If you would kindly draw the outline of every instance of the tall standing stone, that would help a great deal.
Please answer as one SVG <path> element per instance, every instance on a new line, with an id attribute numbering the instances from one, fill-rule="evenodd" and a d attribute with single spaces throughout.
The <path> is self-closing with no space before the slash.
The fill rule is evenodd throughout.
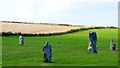
<path id="1" fill-rule="evenodd" d="M 24 38 L 21 34 L 19 37 L 19 44 L 22 45 L 24 44 Z"/>
<path id="2" fill-rule="evenodd" d="M 114 51 L 115 49 L 116 51 L 116 46 L 113 40 L 113 38 L 110 42 L 110 50 Z"/>
<path id="3" fill-rule="evenodd" d="M 97 36 L 96 32 L 89 32 L 89 42 L 88 51 L 93 53 L 97 53 L 96 45 L 97 41 Z"/>
<path id="4" fill-rule="evenodd" d="M 52 48 L 49 42 L 47 41 L 44 46 L 42 50 L 43 60 L 43 62 L 50 63 L 51 63 L 52 55 Z"/>

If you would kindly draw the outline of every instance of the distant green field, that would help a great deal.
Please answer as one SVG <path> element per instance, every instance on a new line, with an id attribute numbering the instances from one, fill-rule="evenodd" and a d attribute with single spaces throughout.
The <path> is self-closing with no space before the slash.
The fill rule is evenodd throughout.
<path id="1" fill-rule="evenodd" d="M 0 68 L 2 64 L 2 36 L 0 36 Z"/>
<path id="2" fill-rule="evenodd" d="M 5 66 L 118 66 L 118 51 L 114 51 L 110 51 L 109 49 L 110 39 L 114 39 L 114 40 L 116 44 L 118 47 L 118 33 L 118 29 L 92 29 L 94 30 L 79 31 L 79 32 L 67 34 L 54 36 L 47 36 L 43 37 L 39 36 L 33 36 L 29 37 L 25 36 L 25 45 L 23 46 L 19 46 L 18 41 L 19 36 L 6 36 L 2 37 L 3 56 L 3 60 L 2 65 Z M 97 45 L 98 54 L 90 54 L 87 52 L 88 42 L 88 35 L 89 31 L 96 31 L 97 33 L 98 38 Z M 42 48 L 44 45 L 46 41 L 48 41 L 50 42 L 52 46 L 52 50 L 53 54 L 52 59 L 53 63 L 42 63 Z M 60 42 L 60 45 L 58 45 L 58 42 Z M 118 48 L 117 46 L 117 50 L 118 50 Z"/>

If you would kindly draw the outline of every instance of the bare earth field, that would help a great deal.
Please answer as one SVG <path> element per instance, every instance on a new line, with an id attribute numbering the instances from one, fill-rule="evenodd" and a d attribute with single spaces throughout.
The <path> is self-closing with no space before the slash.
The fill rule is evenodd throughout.
<path id="1" fill-rule="evenodd" d="M 20 32 L 25 34 L 29 34 L 29 33 L 33 34 L 37 34 L 44 33 L 44 34 L 51 33 L 55 33 L 64 32 L 68 31 L 72 29 L 77 29 L 81 27 L 79 27 L 75 26 L 77 27 L 73 26 L 63 26 L 53 25 L 49 25 L 45 24 L 47 25 L 43 24 L 31 24 L 17 23 L 7 23 L 3 22 L 5 23 L 1 22 L 0 21 L 0 25 L 3 27 L 1 29 L 3 30 L 0 30 L 0 32 L 7 32 L 11 31 L 12 33 L 16 33 Z"/>

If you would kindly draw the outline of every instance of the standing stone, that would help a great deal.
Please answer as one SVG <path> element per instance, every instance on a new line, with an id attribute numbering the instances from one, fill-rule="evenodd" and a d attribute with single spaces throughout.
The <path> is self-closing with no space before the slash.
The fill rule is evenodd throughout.
<path id="1" fill-rule="evenodd" d="M 21 34 L 19 37 L 19 44 L 22 45 L 24 44 L 24 38 Z"/>
<path id="2" fill-rule="evenodd" d="M 58 45 L 60 45 L 60 42 L 58 42 Z"/>
<path id="3" fill-rule="evenodd" d="M 47 41 L 42 50 L 43 60 L 43 62 L 50 63 L 51 63 L 52 55 L 52 48 L 49 42 Z"/>
<path id="4" fill-rule="evenodd" d="M 97 37 L 96 32 L 89 32 L 89 42 L 88 51 L 91 53 L 97 53 L 96 45 L 97 41 Z"/>
<path id="5" fill-rule="evenodd" d="M 116 46 L 113 40 L 113 38 L 110 42 L 110 50 L 114 51 L 115 49 L 116 51 Z"/>

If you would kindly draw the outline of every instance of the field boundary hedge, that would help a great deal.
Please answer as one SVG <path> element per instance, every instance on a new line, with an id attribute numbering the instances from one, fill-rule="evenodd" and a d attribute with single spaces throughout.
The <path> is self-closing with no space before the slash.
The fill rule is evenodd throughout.
<path id="1" fill-rule="evenodd" d="M 110 26 L 112 27 L 92 27 L 86 28 L 72 29 L 71 30 L 64 32 L 54 33 L 50 33 L 44 34 L 46 33 L 34 34 L 29 34 L 31 33 L 27 34 L 23 34 L 20 32 L 16 33 L 10 32 L 12 31 L 6 32 L 2 32 L 2 35 L 0 32 L 0 37 L 1 35 L 4 36 L 17 36 L 21 35 L 26 36 L 48 36 L 59 35 L 72 33 L 80 31 L 82 31 L 94 29 L 119 29 L 116 27 Z"/>
<path id="2" fill-rule="evenodd" d="M 63 26 L 74 26 L 83 27 L 85 25 L 76 25 L 66 24 L 62 24 L 50 23 L 43 23 L 33 22 L 35 23 L 31 22 L 24 22 L 12 21 L 0 21 L 0 22 L 7 23 L 15 23 L 28 24 L 39 24 L 37 25 L 41 24 L 46 25 L 50 25 Z"/>

